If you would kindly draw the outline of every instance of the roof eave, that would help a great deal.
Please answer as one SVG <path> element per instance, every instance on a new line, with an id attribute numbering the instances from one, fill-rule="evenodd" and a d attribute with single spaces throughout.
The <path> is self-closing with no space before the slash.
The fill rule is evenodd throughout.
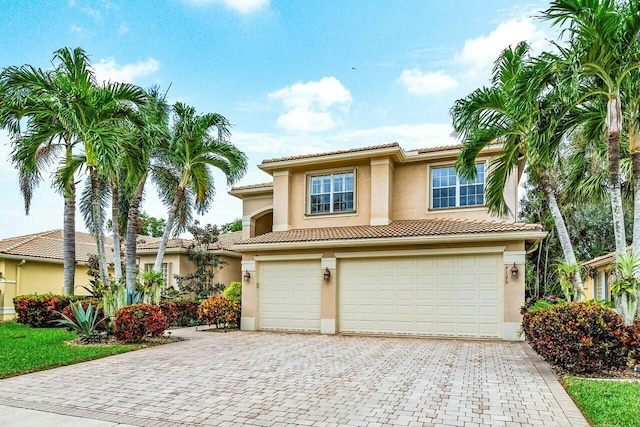
<path id="1" fill-rule="evenodd" d="M 260 188 L 245 189 L 237 190 L 231 190 L 227 193 L 238 198 L 241 199 L 246 196 L 250 196 L 269 195 L 273 194 L 273 187 L 258 187 Z"/>
<path id="2" fill-rule="evenodd" d="M 473 233 L 446 235 L 416 236 L 408 237 L 380 238 L 371 238 L 351 239 L 291 242 L 267 243 L 245 244 L 237 244 L 232 247 L 234 251 L 243 252 L 261 250 L 285 250 L 289 249 L 314 248 L 355 247 L 367 246 L 371 247 L 425 244 L 472 242 L 486 242 L 510 240 L 524 240 L 535 241 L 546 237 L 548 233 L 544 231 L 519 231 L 513 232 Z"/>

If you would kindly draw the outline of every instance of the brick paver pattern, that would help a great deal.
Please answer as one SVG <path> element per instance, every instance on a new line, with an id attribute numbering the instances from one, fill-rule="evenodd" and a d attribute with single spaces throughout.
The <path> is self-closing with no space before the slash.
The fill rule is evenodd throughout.
<path id="1" fill-rule="evenodd" d="M 0 380 L 0 404 L 143 426 L 337 426 L 456 426 L 460 427 L 571 426 L 589 426 L 546 365 L 523 343 L 477 341 L 238 332 L 221 333 L 187 330 L 175 332 L 187 336 L 189 340 L 66 367 Z"/>

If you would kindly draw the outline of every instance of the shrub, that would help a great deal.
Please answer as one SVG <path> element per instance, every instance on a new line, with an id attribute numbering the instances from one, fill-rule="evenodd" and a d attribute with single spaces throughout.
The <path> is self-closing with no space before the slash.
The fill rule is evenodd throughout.
<path id="1" fill-rule="evenodd" d="M 49 293 L 47 294 L 33 294 L 17 296 L 13 298 L 13 300 L 18 322 L 33 327 L 57 327 L 52 321 L 58 320 L 62 318 L 59 313 L 72 302 L 85 298 L 81 296 L 70 296 L 56 295 Z"/>
<path id="2" fill-rule="evenodd" d="M 223 296 L 231 300 L 236 304 L 240 305 L 242 296 L 242 282 L 231 282 L 229 286 L 223 291 Z"/>
<path id="3" fill-rule="evenodd" d="M 240 307 L 231 300 L 225 297 L 218 297 L 214 296 L 202 302 L 198 309 L 198 314 L 203 322 L 208 325 L 214 325 L 218 328 L 226 328 L 231 324 L 236 323 L 239 317 Z"/>
<path id="4" fill-rule="evenodd" d="M 198 312 L 199 303 L 197 301 L 185 299 L 179 299 L 175 300 L 164 300 L 160 302 L 160 307 L 170 326 L 193 326 L 201 324 Z"/>
<path id="5" fill-rule="evenodd" d="M 100 332 L 108 331 L 108 321 L 102 321 L 105 317 L 103 308 L 99 306 L 100 300 L 93 298 L 88 298 L 80 301 L 83 309 L 87 310 L 88 306 L 91 305 L 95 308 L 98 307 L 97 312 L 97 321 L 100 322 L 97 326 L 96 330 Z M 67 316 L 71 321 L 76 321 L 72 308 L 72 304 L 68 304 L 62 311 L 62 315 Z"/>
<path id="6" fill-rule="evenodd" d="M 96 304 L 95 308 L 91 303 L 79 301 L 71 304 L 67 308 L 73 317 L 68 316 L 63 313 L 59 313 L 63 319 L 54 320 L 53 322 L 76 332 L 79 336 L 81 341 L 86 344 L 93 343 L 100 343 L 102 338 L 98 331 L 99 326 L 106 324 L 104 316 L 99 320 L 99 310 Z"/>
<path id="7" fill-rule="evenodd" d="M 533 311 L 553 305 L 560 304 L 566 302 L 565 300 L 560 297 L 556 296 L 546 296 L 541 298 L 534 298 L 536 297 L 529 298 L 521 308 L 520 313 L 524 315 L 527 312 Z"/>
<path id="8" fill-rule="evenodd" d="M 636 318 L 633 324 L 626 327 L 625 330 L 625 336 L 624 338 L 628 353 L 629 359 L 634 363 L 640 363 L 640 319 Z"/>
<path id="9" fill-rule="evenodd" d="M 150 336 L 154 337 L 161 336 L 168 327 L 167 322 L 159 306 L 147 304 L 134 304 L 123 307 L 116 311 L 114 318 L 114 332 L 117 340 L 127 343 L 138 343 L 143 341 Z"/>
<path id="10" fill-rule="evenodd" d="M 565 303 L 525 313 L 523 317 L 523 328 L 527 339 L 534 350 L 548 362 L 573 373 L 586 373 L 621 369 L 627 366 L 628 347 L 625 341 L 625 328 L 621 317 L 613 310 L 595 302 L 584 302 L 580 303 Z"/>

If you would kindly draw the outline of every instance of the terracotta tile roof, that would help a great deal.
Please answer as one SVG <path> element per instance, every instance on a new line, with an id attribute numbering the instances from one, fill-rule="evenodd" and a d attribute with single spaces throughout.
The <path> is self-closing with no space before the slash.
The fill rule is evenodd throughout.
<path id="1" fill-rule="evenodd" d="M 616 252 L 614 251 L 594 258 L 581 264 L 585 266 L 594 265 L 602 265 L 610 263 L 613 264 L 616 262 Z M 633 250 L 632 246 L 628 246 L 627 249 L 629 252 Z"/>
<path id="2" fill-rule="evenodd" d="M 38 233 L 8 238 L 0 241 L 0 255 L 3 254 L 48 259 L 63 260 L 63 231 L 59 229 Z M 76 232 L 76 262 L 87 262 L 90 255 L 97 255 L 97 250 L 94 236 L 88 233 Z M 111 237 L 105 236 L 105 248 L 108 262 L 113 263 L 113 246 Z"/>
<path id="3" fill-rule="evenodd" d="M 507 222 L 435 219 L 430 220 L 413 220 L 395 221 L 388 225 L 378 226 L 355 226 L 324 228 L 302 229 L 268 233 L 240 242 L 239 245 L 273 243 L 319 241 L 362 239 L 393 238 L 465 234 L 474 234 L 504 232 L 533 231 L 543 231 L 539 224 L 531 224 Z"/>
<path id="4" fill-rule="evenodd" d="M 463 144 L 454 144 L 456 145 L 451 145 L 434 147 L 419 149 L 417 150 L 419 154 L 422 154 L 434 152 L 444 151 L 456 149 L 459 149 L 463 147 Z"/>
<path id="5" fill-rule="evenodd" d="M 366 151 L 376 150 L 380 149 L 400 147 L 398 142 L 374 146 L 370 146 L 350 149 L 344 150 L 340 150 L 329 152 L 308 154 L 276 158 L 269 159 L 263 160 L 262 164 L 274 163 L 284 161 L 301 159 L 319 157 L 341 154 L 352 153 Z"/>
<path id="6" fill-rule="evenodd" d="M 239 243 L 242 239 L 242 234 L 241 230 L 236 232 L 233 232 L 222 234 L 218 236 L 218 241 L 208 247 L 209 250 L 227 250 L 232 251 L 231 247 L 235 244 Z M 167 248 L 188 248 L 193 243 L 193 239 L 170 239 L 167 244 Z M 159 238 L 158 240 L 144 244 L 139 244 L 137 248 L 142 250 L 147 249 L 158 249 L 160 242 Z"/>
<path id="7" fill-rule="evenodd" d="M 268 182 L 264 183 L 254 184 L 242 186 L 232 187 L 231 191 L 237 191 L 253 189 L 262 188 L 272 188 L 273 186 L 273 182 Z"/>

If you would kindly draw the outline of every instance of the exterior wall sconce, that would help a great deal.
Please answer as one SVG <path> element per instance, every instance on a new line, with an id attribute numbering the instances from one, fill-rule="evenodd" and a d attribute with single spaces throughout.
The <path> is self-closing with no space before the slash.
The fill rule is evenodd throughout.
<path id="1" fill-rule="evenodd" d="M 518 269 L 516 266 L 515 261 L 513 265 L 513 266 L 510 270 L 511 274 L 511 278 L 513 279 L 517 279 L 518 277 L 519 270 Z"/>
<path id="2" fill-rule="evenodd" d="M 251 276 L 251 275 L 248 270 L 246 270 L 243 276 L 245 281 L 248 282 L 250 280 Z"/>
<path id="3" fill-rule="evenodd" d="M 328 282 L 330 280 L 331 274 L 328 268 L 329 267 L 325 267 L 325 270 L 323 274 L 324 280 L 324 281 Z"/>

